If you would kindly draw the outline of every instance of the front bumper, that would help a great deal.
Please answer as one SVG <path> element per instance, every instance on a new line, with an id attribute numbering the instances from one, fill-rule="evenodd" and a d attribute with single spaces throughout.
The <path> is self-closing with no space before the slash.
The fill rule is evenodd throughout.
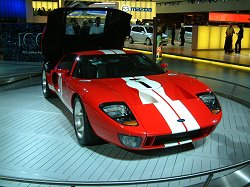
<path id="1" fill-rule="evenodd" d="M 119 134 L 119 141 L 120 139 L 121 146 L 127 149 L 142 150 L 157 149 L 164 148 L 168 148 L 185 144 L 191 143 L 207 136 L 213 132 L 216 127 L 217 126 L 211 126 L 213 127 L 209 127 L 193 131 L 175 134 L 150 136 L 138 136 L 122 135 L 126 137 L 129 144 L 124 143 L 121 139 Z M 131 145 L 137 145 L 135 146 L 129 146 Z"/>

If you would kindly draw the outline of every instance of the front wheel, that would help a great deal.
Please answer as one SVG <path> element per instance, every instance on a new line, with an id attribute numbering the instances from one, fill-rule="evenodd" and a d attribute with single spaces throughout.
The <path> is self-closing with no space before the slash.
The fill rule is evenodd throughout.
<path id="1" fill-rule="evenodd" d="M 132 44 L 134 43 L 133 39 L 130 35 L 129 39 L 129 43 Z"/>
<path id="2" fill-rule="evenodd" d="M 80 145 L 95 145 L 99 143 L 100 141 L 100 140 L 95 134 L 92 129 L 90 124 L 84 107 L 82 103 L 80 98 L 77 96 L 74 100 L 73 112 L 74 122 L 74 127 L 76 135 L 77 138 Z"/>
<path id="3" fill-rule="evenodd" d="M 146 42 L 145 40 L 146 45 L 148 45 L 148 46 L 152 44 L 151 41 L 151 39 L 150 38 L 146 38 Z"/>

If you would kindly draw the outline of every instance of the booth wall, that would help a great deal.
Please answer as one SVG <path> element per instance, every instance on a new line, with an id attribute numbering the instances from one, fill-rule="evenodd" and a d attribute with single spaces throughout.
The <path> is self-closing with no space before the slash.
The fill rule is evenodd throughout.
<path id="1" fill-rule="evenodd" d="M 194 26 L 193 29 L 192 49 L 195 50 L 217 49 L 224 49 L 224 45 L 225 41 L 226 33 L 227 26 Z M 244 28 L 244 37 L 242 40 L 242 49 L 249 49 L 250 47 L 250 28 Z M 238 33 L 240 28 L 234 27 L 235 33 L 233 36 L 233 48 L 238 36 L 237 35 L 236 33 Z"/>

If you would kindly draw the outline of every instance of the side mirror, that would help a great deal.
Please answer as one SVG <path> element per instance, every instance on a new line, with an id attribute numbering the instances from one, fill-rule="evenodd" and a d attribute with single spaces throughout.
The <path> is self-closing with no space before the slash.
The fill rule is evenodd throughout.
<path id="1" fill-rule="evenodd" d="M 159 65 L 161 66 L 161 68 L 165 69 L 169 66 L 168 65 L 167 63 L 163 63 Z"/>

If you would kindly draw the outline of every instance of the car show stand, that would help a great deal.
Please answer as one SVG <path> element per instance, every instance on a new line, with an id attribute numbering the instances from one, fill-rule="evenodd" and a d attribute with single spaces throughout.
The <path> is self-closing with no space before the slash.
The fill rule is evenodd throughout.
<path id="1" fill-rule="evenodd" d="M 73 126 L 73 120 L 72 115 L 69 111 L 58 98 L 45 99 L 42 94 L 42 90 L 40 85 L 34 85 L 11 89 L 2 90 L 0 96 L 0 175 L 5 176 L 36 180 L 77 181 L 83 182 L 88 181 L 102 182 L 109 181 L 127 181 L 155 179 L 193 174 L 219 168 L 237 163 L 249 159 L 250 151 L 249 122 L 250 110 L 245 106 L 223 97 L 219 97 L 223 110 L 223 119 L 213 133 L 209 136 L 199 141 L 186 145 L 165 149 L 145 151 L 129 151 L 107 143 L 95 146 L 85 146 L 81 147 L 77 142 Z M 190 179 L 174 181 L 170 186 L 189 186 L 206 181 L 206 177 L 199 177 Z M 166 186 L 166 183 L 153 183 L 149 186 Z M 0 186 L 8 184 L 11 186 L 11 182 L 0 180 Z M 217 177 L 225 174 L 221 173 Z"/>

